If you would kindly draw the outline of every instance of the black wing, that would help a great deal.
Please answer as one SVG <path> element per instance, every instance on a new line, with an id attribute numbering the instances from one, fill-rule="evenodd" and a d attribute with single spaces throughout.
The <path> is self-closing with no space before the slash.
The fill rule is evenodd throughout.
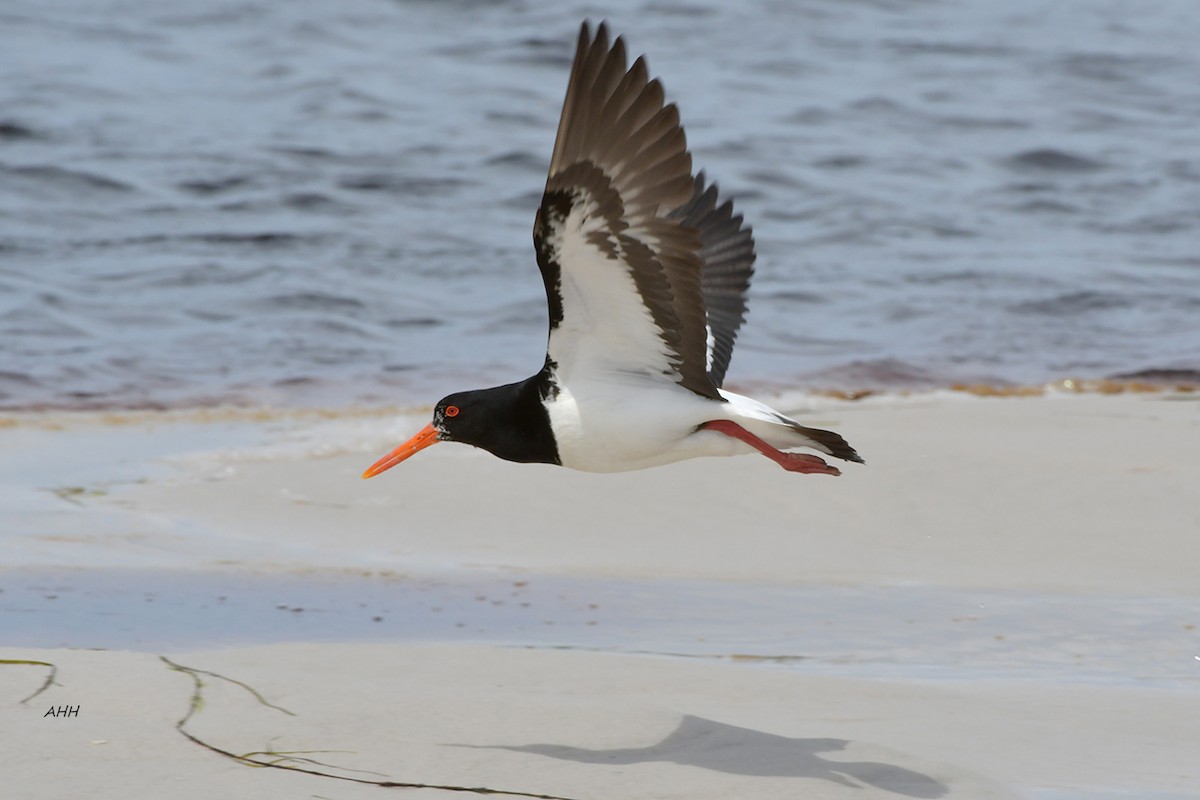
<path id="1" fill-rule="evenodd" d="M 708 368 L 708 317 L 702 280 L 704 234 L 676 214 L 695 200 L 691 161 L 675 105 L 665 105 L 661 83 L 650 80 L 641 57 L 627 70 L 625 46 L 619 37 L 610 47 L 607 26 L 601 23 L 593 39 L 586 21 L 581 29 L 543 197 L 534 228 L 534 241 L 550 308 L 549 358 L 556 363 L 559 374 L 585 376 L 612 372 L 673 381 L 701 395 L 721 399 Z M 732 331 L 724 320 L 719 330 Z"/>
<path id="2" fill-rule="evenodd" d="M 718 206 L 718 190 L 715 184 L 705 186 L 705 177 L 702 171 L 696 176 L 693 196 L 689 202 L 671 214 L 682 223 L 698 230 L 701 242 L 700 257 L 702 261 L 701 287 L 707 313 L 708 327 L 708 372 L 713 384 L 722 387 L 739 329 L 744 321 L 747 308 L 747 293 L 753 273 L 756 256 L 752 231 L 740 214 L 734 215 L 732 200 Z"/>

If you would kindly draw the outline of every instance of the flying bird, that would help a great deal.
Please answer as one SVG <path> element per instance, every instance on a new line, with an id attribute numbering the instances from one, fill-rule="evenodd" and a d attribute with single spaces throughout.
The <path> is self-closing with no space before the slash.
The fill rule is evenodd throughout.
<path id="1" fill-rule="evenodd" d="M 529 379 L 501 386 L 454 393 L 437 402 L 430 425 L 373 464 L 362 477 L 373 477 L 437 442 L 462 442 L 512 462 L 554 464 L 585 471 L 606 472 L 636 470 L 697 457 L 759 452 L 791 472 L 839 475 L 840 471 L 817 455 L 785 451 L 802 447 L 848 461 L 863 461 L 838 433 L 804 426 L 759 401 L 721 389 L 744 313 L 755 257 L 752 230 L 693 165 L 675 104 L 665 104 L 661 82 L 650 79 L 643 57 L 628 66 L 623 39 L 610 42 L 607 24 L 601 23 L 593 35 L 586 20 L 581 28 L 533 238 L 548 303 L 549 331 L 545 364 Z"/>

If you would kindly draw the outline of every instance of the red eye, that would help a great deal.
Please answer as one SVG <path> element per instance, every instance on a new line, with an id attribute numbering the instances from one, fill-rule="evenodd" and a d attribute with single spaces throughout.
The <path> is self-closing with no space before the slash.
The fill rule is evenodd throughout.
<path id="1" fill-rule="evenodd" d="M 457 406 L 451 405 L 445 408 L 444 413 L 445 417 L 455 417 L 460 413 L 460 409 Z"/>

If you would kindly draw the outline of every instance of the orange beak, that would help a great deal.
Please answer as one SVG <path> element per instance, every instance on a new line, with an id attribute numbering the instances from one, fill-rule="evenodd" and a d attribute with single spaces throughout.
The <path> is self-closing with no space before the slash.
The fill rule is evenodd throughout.
<path id="1" fill-rule="evenodd" d="M 387 470 L 423 449 L 435 444 L 439 441 L 437 433 L 433 425 L 429 424 L 408 441 L 381 458 L 362 474 L 362 479 L 367 479 Z"/>

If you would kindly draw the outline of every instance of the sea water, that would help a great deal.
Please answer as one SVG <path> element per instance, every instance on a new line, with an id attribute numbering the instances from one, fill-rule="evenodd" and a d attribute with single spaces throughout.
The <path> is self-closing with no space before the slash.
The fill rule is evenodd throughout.
<path id="1" fill-rule="evenodd" d="M 541 366 L 547 314 L 530 238 L 579 23 L 605 16 L 678 102 L 696 161 L 754 226 L 759 256 L 749 315 L 728 378 L 736 386 L 887 388 L 974 382 L 1016 384 L 1200 367 L 1200 5 L 1193 0 L 921 3 L 861 0 L 564 3 L 257 0 L 180 4 L 133 0 L 9 0 L 0 7 L 0 408 L 150 407 L 224 403 L 302 405 L 425 404 L 452 390 L 519 380 Z"/>

